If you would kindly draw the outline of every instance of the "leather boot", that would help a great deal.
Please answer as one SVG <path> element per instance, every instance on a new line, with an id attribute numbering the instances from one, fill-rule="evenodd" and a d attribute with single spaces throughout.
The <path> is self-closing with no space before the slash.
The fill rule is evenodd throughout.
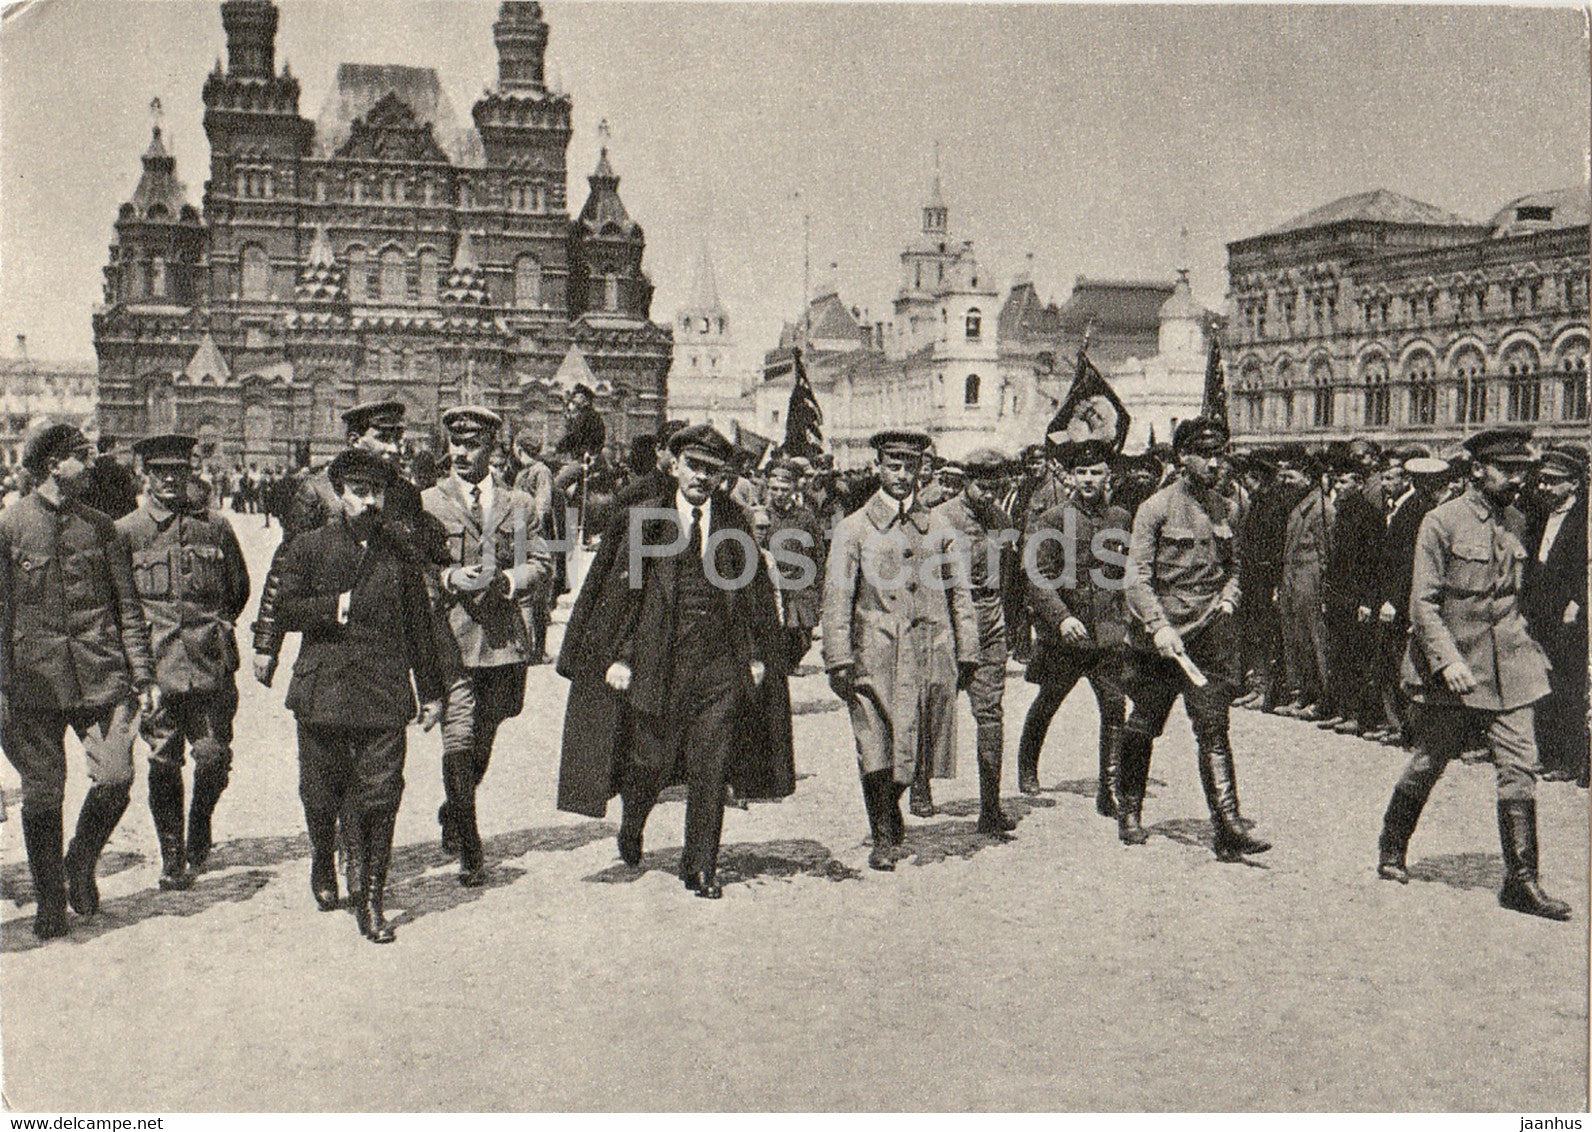
<path id="1" fill-rule="evenodd" d="M 111 786 L 95 784 L 88 792 L 81 808 L 75 833 L 64 859 L 69 901 L 73 910 L 86 918 L 92 918 L 99 910 L 100 900 L 95 874 L 103 848 L 127 807 L 130 799 L 130 785 Z"/>
<path id="2" fill-rule="evenodd" d="M 441 847 L 445 857 L 450 858 L 456 858 L 460 852 L 459 840 L 451 806 L 447 801 L 439 806 L 437 817 L 441 831 Z"/>
<path id="3" fill-rule="evenodd" d="M 1118 824 L 1118 839 L 1127 845 L 1143 845 L 1148 839 L 1148 834 L 1143 828 L 1140 819 L 1153 747 L 1151 738 L 1124 728 L 1118 745 L 1119 749 L 1117 792 L 1114 802 Z"/>
<path id="4" fill-rule="evenodd" d="M 1538 883 L 1538 854 L 1536 804 L 1533 799 L 1499 801 L 1497 807 L 1499 829 L 1506 871 L 1505 881 L 1497 899 L 1502 907 L 1534 916 L 1563 921 L 1572 918 L 1569 904 L 1546 895 Z"/>
<path id="5" fill-rule="evenodd" d="M 229 781 L 229 768 L 225 761 L 198 762 L 197 757 L 188 827 L 187 858 L 191 869 L 198 872 L 207 862 L 212 849 L 212 820 L 215 808 Z"/>
<path id="6" fill-rule="evenodd" d="M 889 832 L 893 855 L 898 860 L 910 855 L 910 851 L 905 848 L 905 825 L 901 807 L 902 796 L 906 791 L 907 787 L 895 781 L 892 771 L 881 772 L 880 796 L 884 804 L 884 822 Z"/>
<path id="7" fill-rule="evenodd" d="M 383 944 L 393 942 L 396 935 L 384 916 L 384 895 L 391 855 L 396 815 L 396 811 L 387 810 L 365 815 L 364 822 L 367 869 L 367 881 L 361 926 L 367 937 L 374 943 Z"/>
<path id="8" fill-rule="evenodd" d="M 1270 843 L 1249 835 L 1240 813 L 1236 791 L 1236 783 L 1230 747 L 1226 736 L 1212 736 L 1200 740 L 1198 754 L 1201 780 L 1212 817 L 1215 853 L 1219 860 L 1235 862 L 1244 854 L 1258 854 L 1270 849 Z"/>
<path id="9" fill-rule="evenodd" d="M 872 845 L 868 860 L 869 867 L 879 871 L 892 871 L 895 867 L 895 860 L 892 849 L 892 837 L 886 812 L 891 786 L 888 780 L 891 772 L 884 771 L 861 774 L 861 786 L 869 823 Z"/>
<path id="10" fill-rule="evenodd" d="M 194 878 L 188 867 L 184 838 L 184 787 L 180 769 L 151 760 L 148 781 L 148 801 L 162 856 L 163 868 L 158 884 L 162 891 L 179 891 L 191 888 Z"/>
<path id="11" fill-rule="evenodd" d="M 475 781 L 470 754 L 466 752 L 451 752 L 443 756 L 444 783 L 449 797 L 444 807 L 450 816 L 460 864 L 459 883 L 466 887 L 482 887 L 486 878 L 483 849 L 478 829 L 475 802 Z"/>
<path id="12" fill-rule="evenodd" d="M 1038 778 L 1038 766 L 1040 751 L 1040 743 L 1033 740 L 1029 733 L 1028 723 L 1025 721 L 1023 734 L 1020 738 L 1018 752 L 1018 788 L 1021 794 L 1032 796 L 1039 794 L 1041 789 Z"/>
<path id="13" fill-rule="evenodd" d="M 60 809 L 34 811 L 24 807 L 22 814 L 23 835 L 34 891 L 36 907 L 33 930 L 38 938 L 46 940 L 67 934 L 69 930 L 66 884 L 62 849 L 63 823 Z"/>
<path id="14" fill-rule="evenodd" d="M 1119 772 L 1121 750 L 1120 746 L 1121 726 L 1101 723 L 1099 737 L 1099 773 L 1096 800 L 1097 813 L 1110 819 L 1116 816 L 1115 798 L 1116 790 L 1115 780 Z"/>
<path id="15" fill-rule="evenodd" d="M 910 788 L 909 808 L 913 816 L 923 818 L 933 817 L 936 811 L 933 803 L 930 776 L 930 755 L 920 754 L 916 767 L 915 775 Z"/>
<path id="16" fill-rule="evenodd" d="M 1002 811 L 1000 803 L 1000 766 L 981 759 L 979 763 L 980 795 L 980 815 L 977 827 L 978 834 L 991 836 L 1003 841 L 1013 840 L 1011 834 L 1016 828 L 1016 823 Z"/>
<path id="17" fill-rule="evenodd" d="M 339 905 L 339 898 L 336 862 L 337 816 L 336 811 L 320 811 L 306 810 L 306 823 L 311 845 L 311 888 L 318 907 L 323 912 L 335 911 Z"/>
<path id="18" fill-rule="evenodd" d="M 1382 831 L 1379 840 L 1378 876 L 1406 885 L 1410 879 L 1406 858 L 1408 845 L 1429 795 L 1429 790 L 1413 789 L 1402 785 L 1395 788 L 1385 812 Z"/>
<path id="19" fill-rule="evenodd" d="M 346 808 L 338 815 L 338 843 L 343 859 L 349 906 L 359 923 L 362 934 L 366 934 L 364 916 L 368 871 L 364 816 L 356 809 Z"/>

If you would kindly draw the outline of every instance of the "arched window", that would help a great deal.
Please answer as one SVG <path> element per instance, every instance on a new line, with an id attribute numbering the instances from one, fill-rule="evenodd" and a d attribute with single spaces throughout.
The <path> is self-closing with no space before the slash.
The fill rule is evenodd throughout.
<path id="1" fill-rule="evenodd" d="M 967 340 L 978 340 L 981 336 L 981 311 L 975 308 L 967 311 L 965 322 L 965 335 Z"/>
<path id="2" fill-rule="evenodd" d="M 355 175 L 350 182 L 350 197 L 353 202 L 360 203 L 364 201 L 364 181 L 361 176 Z"/>
<path id="3" fill-rule="evenodd" d="M 1430 426 L 1437 422 L 1437 395 L 1435 362 L 1431 354 L 1422 351 L 1412 356 L 1406 367 L 1406 379 L 1409 385 L 1409 423 L 1413 425 Z"/>
<path id="4" fill-rule="evenodd" d="M 1516 343 L 1503 356 L 1503 366 L 1507 382 L 1507 415 L 1509 420 L 1526 422 L 1537 421 L 1540 415 L 1541 387 L 1538 357 L 1535 349 L 1527 343 Z"/>
<path id="5" fill-rule="evenodd" d="M 319 175 L 315 178 L 314 185 L 314 197 L 317 202 L 325 202 L 328 198 L 328 189 L 325 177 Z"/>
<path id="6" fill-rule="evenodd" d="M 404 257 L 401 251 L 395 248 L 388 248 L 381 253 L 380 282 L 380 298 L 385 303 L 404 303 L 407 298 L 407 283 Z"/>
<path id="7" fill-rule="evenodd" d="M 167 267 L 165 259 L 159 255 L 152 258 L 150 273 L 150 293 L 153 298 L 160 299 L 167 297 Z"/>
<path id="8" fill-rule="evenodd" d="M 236 176 L 236 196 L 240 197 L 244 197 L 248 196 L 248 188 L 249 184 L 247 171 L 239 170 Z"/>
<path id="9" fill-rule="evenodd" d="M 1366 361 L 1363 371 L 1364 389 L 1364 424 L 1370 427 L 1385 427 L 1390 423 L 1391 411 L 1391 392 L 1389 384 L 1389 372 L 1386 359 L 1376 356 Z"/>
<path id="10" fill-rule="evenodd" d="M 979 404 L 980 386 L 980 377 L 976 374 L 971 374 L 966 377 L 964 387 L 964 406 L 969 407 L 975 407 Z"/>
<path id="11" fill-rule="evenodd" d="M 1452 367 L 1456 393 L 1456 421 L 1460 424 L 1482 424 L 1486 418 L 1487 388 L 1482 354 L 1473 347 L 1467 347 L 1456 354 Z"/>
<path id="12" fill-rule="evenodd" d="M 619 276 L 615 273 L 609 273 L 605 277 L 604 309 L 608 311 L 619 311 Z"/>
<path id="13" fill-rule="evenodd" d="M 535 308 L 541 305 L 541 272 L 539 263 L 531 255 L 522 255 L 515 260 L 514 269 L 514 305 L 522 309 Z"/>
<path id="14" fill-rule="evenodd" d="M 348 267 L 347 274 L 347 286 L 350 298 L 357 299 L 364 297 L 368 267 L 368 254 L 366 248 L 360 245 L 349 246 L 346 254 Z"/>
<path id="15" fill-rule="evenodd" d="M 1310 376 L 1314 399 L 1312 421 L 1314 427 L 1321 428 L 1331 427 L 1334 422 L 1334 392 L 1331 365 L 1326 359 L 1318 359 L 1310 365 Z M 1385 363 L 1384 365 L 1384 386 L 1385 384 Z"/>
<path id="16" fill-rule="evenodd" d="M 243 250 L 241 259 L 242 263 L 241 276 L 241 297 L 246 300 L 264 300 L 269 298 L 270 282 L 270 267 L 264 250 L 256 245 L 248 245 Z"/>
<path id="17" fill-rule="evenodd" d="M 534 186 L 532 206 L 534 211 L 538 213 L 546 212 L 547 204 L 546 187 L 539 184 Z"/>
<path id="18" fill-rule="evenodd" d="M 1588 343 L 1583 340 L 1566 346 L 1560 358 L 1561 389 L 1560 416 L 1566 420 L 1585 420 L 1588 416 Z"/>
<path id="19" fill-rule="evenodd" d="M 430 248 L 424 248 L 419 251 L 418 262 L 418 283 L 419 301 L 428 304 L 437 303 L 438 295 L 439 261 L 437 252 Z"/>
<path id="20" fill-rule="evenodd" d="M 435 200 L 435 183 L 428 177 L 422 182 L 422 199 L 424 204 L 429 205 L 433 204 Z"/>

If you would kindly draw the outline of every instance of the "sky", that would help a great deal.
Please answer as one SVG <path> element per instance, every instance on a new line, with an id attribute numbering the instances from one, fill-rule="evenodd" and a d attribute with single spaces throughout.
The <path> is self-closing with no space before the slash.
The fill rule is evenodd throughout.
<path id="1" fill-rule="evenodd" d="M 981 267 L 1005 289 L 1027 263 L 1043 298 L 1064 300 L 1076 276 L 1167 279 L 1188 266 L 1196 296 L 1215 310 L 1226 302 L 1225 245 L 1344 195 L 1382 187 L 1482 220 L 1519 194 L 1586 183 L 1592 99 L 1586 19 L 1576 8 L 871 4 L 552 3 L 543 6 L 550 26 L 549 73 L 574 100 L 569 163 L 571 212 L 585 199 L 604 117 L 624 203 L 647 233 L 646 267 L 656 286 L 652 317 L 667 322 L 688 298 L 694 259 L 706 240 L 745 366 L 753 366 L 803 304 L 803 215 L 809 216 L 813 286 L 833 278 L 845 299 L 884 321 L 899 282 L 899 250 L 918 228 L 937 152 L 953 236 L 973 240 Z M 165 137 L 196 207 L 209 169 L 200 88 L 225 45 L 217 3 L 192 0 L 34 0 L 9 6 L 0 29 L 0 353 L 25 332 L 34 358 L 92 359 L 91 324 L 118 205 L 132 194 L 150 133 L 149 100 L 162 99 Z M 433 65 L 461 118 L 495 77 L 494 0 L 282 0 L 276 55 L 302 83 L 301 114 L 315 118 L 342 61 Z"/>

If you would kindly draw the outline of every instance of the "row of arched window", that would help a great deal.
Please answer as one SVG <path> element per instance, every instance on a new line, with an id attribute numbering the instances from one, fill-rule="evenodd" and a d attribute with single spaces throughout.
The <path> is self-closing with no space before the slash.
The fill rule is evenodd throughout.
<path id="1" fill-rule="evenodd" d="M 427 205 L 445 204 L 466 207 L 488 203 L 488 198 L 479 189 L 462 182 L 452 188 L 445 182 L 431 176 L 411 177 L 390 173 L 356 173 L 349 176 L 341 193 L 333 178 L 321 173 L 313 176 L 311 194 L 317 203 L 339 200 L 357 204 L 394 204 L 417 203 Z M 558 204 L 550 186 L 541 182 L 515 181 L 504 185 L 504 208 L 517 212 L 544 213 Z M 270 199 L 276 195 L 277 182 L 272 170 L 243 168 L 236 171 L 236 195 L 241 198 Z"/>

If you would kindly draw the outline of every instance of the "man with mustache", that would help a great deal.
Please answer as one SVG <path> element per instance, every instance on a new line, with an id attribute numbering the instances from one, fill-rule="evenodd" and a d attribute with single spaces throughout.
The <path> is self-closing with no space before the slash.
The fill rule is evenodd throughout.
<path id="1" fill-rule="evenodd" d="M 1534 705 L 1550 692 L 1547 657 L 1530 636 L 1520 602 L 1527 553 L 1521 541 L 1524 520 L 1512 507 L 1536 461 L 1528 428 L 1485 429 L 1464 441 L 1472 461 L 1465 494 L 1432 508 L 1421 524 L 1417 540 L 1410 604 L 1411 640 L 1404 664 L 1404 680 L 1419 704 L 1414 755 L 1396 785 L 1385 814 L 1379 845 L 1378 876 L 1408 884 L 1407 847 L 1424 805 L 1450 759 L 1479 740 L 1490 750 L 1497 777 L 1497 815 L 1506 876 L 1498 900 L 1504 908 L 1555 920 L 1570 919 L 1570 906 L 1547 895 L 1539 885 L 1535 789 L 1540 767 L 1534 731 Z"/>

